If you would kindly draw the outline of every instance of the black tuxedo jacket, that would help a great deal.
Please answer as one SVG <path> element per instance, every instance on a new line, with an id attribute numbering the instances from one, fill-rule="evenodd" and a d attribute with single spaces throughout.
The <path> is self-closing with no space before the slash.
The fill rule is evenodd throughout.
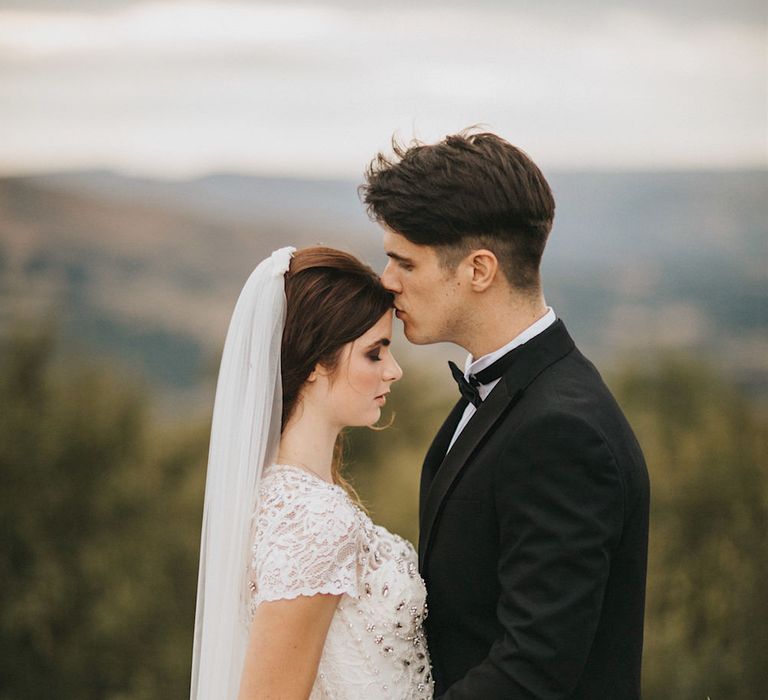
<path id="1" fill-rule="evenodd" d="M 427 453 L 421 479 L 419 561 L 428 592 L 426 630 L 438 697 L 448 700 L 633 700 L 639 698 L 648 530 L 649 482 L 643 455 L 630 427 L 595 367 L 578 351 L 561 320 L 513 352 L 516 358 L 446 454 L 448 445 L 467 403 L 463 399 L 455 406 Z"/>

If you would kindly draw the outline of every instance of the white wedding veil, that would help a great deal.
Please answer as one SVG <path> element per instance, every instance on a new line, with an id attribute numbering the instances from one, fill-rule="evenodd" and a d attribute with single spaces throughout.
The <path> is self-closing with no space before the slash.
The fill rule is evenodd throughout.
<path id="1" fill-rule="evenodd" d="M 248 569 L 250 562 L 251 522 L 257 503 L 257 488 L 264 466 L 274 459 L 279 440 L 282 408 L 280 361 L 286 303 L 284 277 L 295 249 L 288 247 L 277 250 L 259 264 L 249 277 L 237 301 L 226 337 L 216 390 L 210 442 L 201 541 L 190 696 L 191 700 L 233 700 L 237 697 L 248 638 Z"/>

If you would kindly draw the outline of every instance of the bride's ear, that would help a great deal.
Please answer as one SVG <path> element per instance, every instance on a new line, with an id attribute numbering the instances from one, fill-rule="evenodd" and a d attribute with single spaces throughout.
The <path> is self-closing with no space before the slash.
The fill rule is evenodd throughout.
<path id="1" fill-rule="evenodd" d="M 327 377 L 332 373 L 326 367 L 319 363 L 315 367 L 310 373 L 306 381 L 306 382 L 310 383 L 314 383 L 321 377 Z"/>

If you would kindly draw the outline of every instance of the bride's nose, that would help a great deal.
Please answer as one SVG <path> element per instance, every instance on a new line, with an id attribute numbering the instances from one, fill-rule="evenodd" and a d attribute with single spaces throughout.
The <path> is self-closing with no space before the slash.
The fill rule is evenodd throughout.
<path id="1" fill-rule="evenodd" d="M 384 381 L 393 382 L 398 380 L 402 377 L 403 373 L 401 368 L 394 358 L 390 355 L 387 362 L 387 366 L 385 368 Z"/>

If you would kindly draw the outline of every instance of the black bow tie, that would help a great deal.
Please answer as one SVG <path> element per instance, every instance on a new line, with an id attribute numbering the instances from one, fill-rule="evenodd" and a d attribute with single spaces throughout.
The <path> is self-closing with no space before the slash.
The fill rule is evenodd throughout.
<path id="1" fill-rule="evenodd" d="M 463 373 L 454 362 L 449 361 L 448 364 L 454 378 L 457 383 L 462 396 L 476 407 L 479 407 L 482 402 L 478 389 L 479 383 L 474 375 L 470 375 L 468 382 Z"/>
<path id="2" fill-rule="evenodd" d="M 501 378 L 514 359 L 517 351 L 524 346 L 521 345 L 513 349 L 487 367 L 476 374 L 470 374 L 469 379 L 465 378 L 464 374 L 453 361 L 448 362 L 452 374 L 459 387 L 460 392 L 463 397 L 477 408 L 482 402 L 478 387 L 492 382 Z"/>

